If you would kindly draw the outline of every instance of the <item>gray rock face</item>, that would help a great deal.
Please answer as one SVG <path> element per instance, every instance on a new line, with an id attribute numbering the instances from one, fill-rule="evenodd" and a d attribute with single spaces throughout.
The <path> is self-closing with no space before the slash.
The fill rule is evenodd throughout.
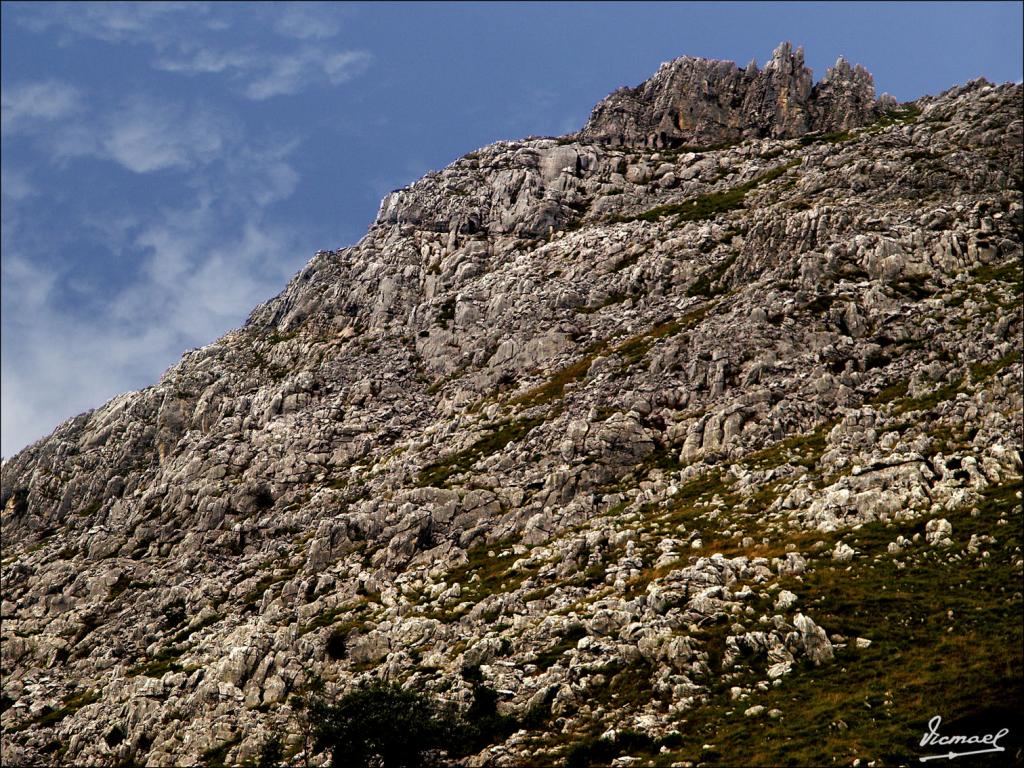
<path id="1" fill-rule="evenodd" d="M 783 47 L 764 70 L 686 59 L 665 67 L 646 85 L 610 98 L 579 137 L 494 143 L 387 197 L 367 234 L 352 247 L 319 252 L 277 297 L 254 309 L 245 327 L 185 356 L 155 384 L 80 415 L 4 463 L 2 471 L 2 742 L 5 765 L 195 765 L 220 753 L 231 766 L 251 761 L 268 734 L 283 734 L 294 765 L 305 764 L 300 727 L 288 701 L 317 674 L 334 697 L 369 679 L 388 678 L 467 707 L 474 694 L 467 670 L 476 669 L 498 696 L 500 711 L 530 724 L 466 759 L 465 765 L 528 766 L 562 761 L 565 738 L 632 728 L 660 738 L 696 707 L 759 713 L 759 696 L 816 666 L 821 677 L 874 657 L 838 639 L 828 599 L 811 585 L 877 585 L 878 574 L 963 567 L 1002 585 L 1019 581 L 1019 497 L 1022 463 L 1021 260 L 1022 88 L 976 81 L 874 119 L 870 77 L 842 62 L 815 86 L 798 55 Z M 664 151 L 647 141 L 673 125 L 680 141 L 737 145 L 700 152 Z M 907 622 L 899 616 L 862 630 L 880 644 Z M 688 733 L 677 763 L 694 759 L 710 735 Z M 927 625 L 914 619 L 914 644 L 928 643 Z M 799 718 L 795 707 L 769 717 Z"/>
<path id="2" fill-rule="evenodd" d="M 818 84 L 812 86 L 812 73 L 805 65 L 802 47 L 793 52 L 789 43 L 782 43 L 762 70 L 753 61 L 743 70 L 731 62 L 685 57 L 664 64 L 652 78 L 635 88 L 621 88 L 597 105 L 579 137 L 583 140 L 616 146 L 675 147 L 684 146 L 709 147 L 753 138 L 794 138 L 812 131 L 831 131 L 864 126 L 879 117 L 872 76 L 861 65 L 853 68 L 841 57 Z"/>

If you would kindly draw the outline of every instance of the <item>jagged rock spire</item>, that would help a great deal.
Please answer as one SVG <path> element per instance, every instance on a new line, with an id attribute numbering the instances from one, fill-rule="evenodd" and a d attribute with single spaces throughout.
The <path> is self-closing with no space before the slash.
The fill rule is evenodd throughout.
<path id="1" fill-rule="evenodd" d="M 596 106 L 580 137 L 605 143 L 647 146 L 712 145 L 753 137 L 793 137 L 812 131 L 854 127 L 872 121 L 878 113 L 872 76 L 861 66 L 851 67 L 842 57 L 819 84 L 814 85 L 811 70 L 806 66 L 802 46 L 794 51 L 790 42 L 783 42 L 776 48 L 762 70 L 753 59 L 742 71 L 732 62 L 686 57 L 663 64 L 654 76 L 637 87 L 619 89 Z"/>

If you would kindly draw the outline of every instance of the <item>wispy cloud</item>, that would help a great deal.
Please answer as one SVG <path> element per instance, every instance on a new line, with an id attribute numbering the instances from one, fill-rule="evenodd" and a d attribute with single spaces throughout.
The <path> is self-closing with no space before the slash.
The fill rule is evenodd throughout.
<path id="1" fill-rule="evenodd" d="M 203 2 L 58 2 L 30 4 L 20 9 L 18 21 L 26 27 L 38 32 L 55 32 L 63 36 L 63 45 L 77 36 L 111 42 L 127 42 L 135 44 L 164 45 L 171 44 L 211 13 L 211 4 Z"/>
<path id="2" fill-rule="evenodd" d="M 11 133 L 39 122 L 52 121 L 64 118 L 72 114 L 80 108 L 82 98 L 79 90 L 70 84 L 53 80 L 21 84 L 4 89 L 0 101 L 0 114 L 2 114 L 2 129 L 4 133 Z"/>
<path id="3" fill-rule="evenodd" d="M 241 8 L 233 4 L 177 3 L 48 4 L 5 6 L 5 20 L 36 31 L 38 44 L 65 45 L 71 54 L 82 40 L 107 45 L 130 60 L 154 69 L 147 78 L 130 77 L 127 93 L 108 83 L 82 88 L 45 76 L 3 88 L 3 132 L 20 154 L 3 157 L 3 188 L 2 454 L 9 455 L 62 421 L 123 391 L 149 384 L 187 348 L 204 344 L 242 322 L 253 306 L 277 292 L 309 256 L 308 232 L 283 210 L 301 182 L 296 166 L 300 138 L 289 125 L 275 135 L 265 124 L 248 123 L 233 96 L 260 101 L 343 83 L 368 69 L 372 55 L 334 41 L 341 31 L 339 5 L 271 4 Z M 184 76 L 205 81 L 182 89 Z M 96 195 L 85 192 L 95 180 Z"/>
<path id="4" fill-rule="evenodd" d="M 109 133 L 103 141 L 103 148 L 110 158 L 132 172 L 143 173 L 177 167 L 187 168 L 199 164 L 204 164 L 214 159 L 223 148 L 231 129 L 226 118 L 210 110 L 202 109 L 187 111 L 168 106 L 161 106 L 142 100 L 133 103 L 117 115 L 108 125 Z"/>
<path id="5" fill-rule="evenodd" d="M 274 25 L 275 31 L 284 36 L 302 40 L 315 39 L 327 39 L 336 35 L 339 31 L 339 25 L 336 19 L 326 15 L 324 11 L 331 9 L 323 3 L 305 3 L 295 2 L 286 5 Z"/>
<path id="6" fill-rule="evenodd" d="M 202 75 L 217 74 L 229 76 L 232 82 L 238 84 L 243 95 L 251 100 L 263 100 L 278 96 L 295 94 L 313 87 L 328 84 L 337 85 L 349 80 L 365 71 L 373 59 L 368 52 L 360 50 L 328 51 L 318 47 L 304 47 L 294 51 L 281 54 L 261 54 L 248 50 L 220 50 L 206 48 L 181 55 L 164 55 L 154 60 L 153 66 L 160 70 L 188 75 Z"/>
<path id="7" fill-rule="evenodd" d="M 232 51 L 221 51 L 210 48 L 201 49 L 176 55 L 166 55 L 156 58 L 152 64 L 154 68 L 163 71 L 180 73 L 188 75 L 230 73 L 249 71 L 260 65 L 256 54 L 238 50 Z"/>
<path id="8" fill-rule="evenodd" d="M 330 48 L 324 41 L 336 36 L 340 28 L 337 18 L 341 10 L 333 4 L 307 3 L 268 4 L 254 7 L 243 14 L 231 11 L 230 4 L 154 3 L 110 3 L 40 4 L 15 18 L 34 31 L 55 31 L 69 40 L 83 37 L 111 43 L 139 45 L 152 49 L 151 67 L 160 71 L 188 75 L 223 75 L 246 97 L 257 101 L 295 93 L 311 88 L 342 83 L 365 71 L 372 59 L 366 50 Z M 231 39 L 260 39 L 264 42 L 239 45 Z M 234 28 L 243 34 L 231 36 L 221 33 Z"/>
<path id="9" fill-rule="evenodd" d="M 104 307 L 103 312 L 91 312 L 81 303 L 67 301 L 67 291 L 76 278 L 74 268 L 57 269 L 6 243 L 3 264 L 3 392 L 2 453 L 8 455 L 52 429 L 58 421 L 99 404 L 127 388 L 148 385 L 187 348 L 205 344 L 232 327 L 237 327 L 254 305 L 274 294 L 309 255 L 301 250 L 301 236 L 291 225 L 269 223 L 266 206 L 292 195 L 299 177 L 287 162 L 288 145 L 263 152 L 231 146 L 232 158 L 194 178 L 195 195 L 174 205 L 140 213 L 111 234 L 111 249 L 126 248 L 138 264 L 131 278 L 116 286 L 85 286 Z"/>
<path id="10" fill-rule="evenodd" d="M 52 158 L 58 161 L 87 156 L 110 160 L 135 173 L 147 173 L 171 169 L 191 169 L 216 160 L 232 137 L 238 133 L 233 122 L 225 113 L 203 106 L 187 106 L 141 97 L 126 99 L 121 105 L 39 136 L 39 140 L 49 145 Z"/>
<path id="11" fill-rule="evenodd" d="M 330 83 L 339 84 L 348 80 L 365 70 L 370 61 L 370 55 L 362 51 L 347 51 L 326 55 L 316 50 L 303 50 L 290 55 L 276 57 L 269 62 L 270 70 L 251 81 L 245 88 L 245 94 L 249 99 L 262 100 L 277 96 L 297 93 L 307 87 L 318 76 L 325 76 Z"/>

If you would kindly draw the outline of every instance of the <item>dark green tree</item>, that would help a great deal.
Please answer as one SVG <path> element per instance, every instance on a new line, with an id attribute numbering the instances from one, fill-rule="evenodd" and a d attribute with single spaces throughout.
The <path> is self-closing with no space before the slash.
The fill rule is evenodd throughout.
<path id="1" fill-rule="evenodd" d="M 328 705 L 320 701 L 311 705 L 314 725 L 314 751 L 330 751 L 333 768 L 423 768 L 440 765 L 446 748 L 461 741 L 458 734 L 458 719 L 451 711 L 423 695 L 388 683 L 376 682 L 348 692 L 336 705 Z"/>

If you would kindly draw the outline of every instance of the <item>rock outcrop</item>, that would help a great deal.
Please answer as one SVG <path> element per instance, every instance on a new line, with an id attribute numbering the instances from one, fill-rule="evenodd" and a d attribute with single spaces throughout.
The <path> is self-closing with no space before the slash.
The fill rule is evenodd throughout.
<path id="1" fill-rule="evenodd" d="M 818 85 L 786 45 L 763 70 L 683 58 L 643 86 L 611 96 L 579 136 L 491 144 L 387 197 L 367 235 L 352 247 L 319 252 L 277 297 L 256 308 L 243 328 L 186 355 L 155 384 L 74 418 L 2 465 L 2 713 L 4 766 L 252 764 L 268 737 L 281 737 L 289 766 L 311 759 L 293 700 L 316 674 L 336 696 L 369 679 L 389 679 L 465 708 L 483 684 L 514 724 L 462 765 L 557 766 L 575 749 L 578 759 L 714 764 L 916 762 L 904 729 L 938 712 L 968 712 L 992 692 L 1019 690 L 1022 425 L 1022 86 L 976 82 L 899 107 L 875 102 L 868 74 L 841 62 Z M 675 142 L 731 146 L 697 151 L 658 147 Z M 981 662 L 963 676 L 962 648 Z"/>
<path id="2" fill-rule="evenodd" d="M 793 52 L 789 43 L 780 44 L 762 70 L 753 61 L 742 70 L 733 62 L 684 57 L 665 63 L 654 76 L 637 87 L 619 89 L 596 106 L 589 121 L 579 135 L 581 140 L 616 146 L 671 148 L 686 146 L 704 149 L 753 138 L 796 138 L 809 132 L 845 130 L 866 125 L 879 117 L 882 109 L 876 101 L 872 76 L 860 65 L 852 68 L 842 57 L 818 84 L 812 84 L 812 71 L 805 66 L 802 47 Z"/>

